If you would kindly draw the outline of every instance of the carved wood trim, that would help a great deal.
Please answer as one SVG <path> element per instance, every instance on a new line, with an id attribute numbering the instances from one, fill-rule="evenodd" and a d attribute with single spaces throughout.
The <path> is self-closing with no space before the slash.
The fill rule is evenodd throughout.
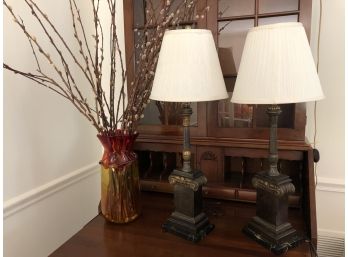
<path id="1" fill-rule="evenodd" d="M 202 154 L 200 159 L 203 160 L 210 160 L 217 161 L 217 157 L 216 154 L 211 151 L 207 151 Z"/>

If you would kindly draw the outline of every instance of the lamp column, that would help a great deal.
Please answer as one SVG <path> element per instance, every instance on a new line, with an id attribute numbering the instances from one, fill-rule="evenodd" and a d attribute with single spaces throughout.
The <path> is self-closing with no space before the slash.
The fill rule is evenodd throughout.
<path id="1" fill-rule="evenodd" d="M 277 130 L 278 118 L 281 113 L 281 108 L 277 105 L 273 105 L 267 108 L 267 114 L 269 115 L 270 125 L 270 130 L 269 151 L 269 163 L 270 167 L 268 171 L 268 175 L 271 176 L 277 176 L 280 174 L 278 170 L 278 153 L 277 134 Z"/>
<path id="2" fill-rule="evenodd" d="M 193 113 L 189 103 L 184 103 L 183 106 L 182 116 L 183 118 L 183 127 L 184 133 L 183 150 L 182 154 L 183 162 L 183 166 L 182 170 L 186 172 L 191 172 L 191 158 L 190 139 L 190 118 L 192 114 Z"/>
<path id="3" fill-rule="evenodd" d="M 174 186 L 174 198 L 175 210 L 163 225 L 164 231 L 170 232 L 187 240 L 195 242 L 199 241 L 213 229 L 214 225 L 210 224 L 207 216 L 203 211 L 203 205 L 202 186 L 208 181 L 201 171 L 191 169 L 191 163 L 190 134 L 190 117 L 192 113 L 192 110 L 188 102 L 183 105 L 183 110 L 182 114 L 183 118 L 184 139 L 182 156 L 183 154 L 183 166 L 181 170 L 174 170 L 169 177 L 169 183 Z"/>
<path id="4" fill-rule="evenodd" d="M 295 188 L 290 179 L 287 175 L 280 174 L 278 170 L 277 130 L 277 126 L 278 118 L 281 112 L 279 105 L 271 105 L 267 110 L 270 120 L 269 164 L 269 169 L 265 172 L 260 173 L 255 175 L 252 180 L 252 184 L 256 189 L 257 193 L 256 208 L 256 215 L 247 225 L 243 230 L 248 236 L 266 247 L 276 254 L 280 254 L 297 245 L 302 239 L 288 221 L 288 195 L 295 192 Z"/>

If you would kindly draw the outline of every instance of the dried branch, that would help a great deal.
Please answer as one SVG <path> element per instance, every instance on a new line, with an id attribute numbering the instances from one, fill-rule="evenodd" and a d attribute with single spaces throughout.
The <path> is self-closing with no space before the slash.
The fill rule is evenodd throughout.
<path id="1" fill-rule="evenodd" d="M 70 101 L 79 112 L 91 122 L 98 132 L 110 135 L 115 134 L 119 123 L 122 130 L 126 130 L 130 133 L 134 133 L 148 102 L 163 36 L 166 30 L 181 26 L 182 24 L 195 22 L 198 18 L 203 18 L 207 8 L 198 12 L 195 7 L 198 0 L 166 0 L 155 6 L 151 0 L 147 0 L 145 14 L 146 20 L 142 29 L 142 35 L 138 30 L 140 37 L 129 60 L 124 63 L 119 38 L 117 34 L 116 13 L 116 0 L 107 0 L 108 9 L 111 20 L 109 27 L 110 40 L 109 44 L 110 58 L 109 99 L 106 98 L 105 90 L 102 86 L 104 53 L 104 37 L 103 28 L 100 21 L 100 0 L 91 0 L 94 32 L 93 39 L 94 49 L 91 48 L 87 33 L 76 0 L 69 0 L 69 5 L 74 36 L 78 46 L 78 52 L 74 52 L 60 32 L 56 28 L 48 15 L 32 0 L 24 0 L 34 19 L 40 26 L 46 39 L 48 39 L 55 52 L 59 58 L 59 62 L 54 61 L 51 54 L 43 48 L 38 39 L 28 31 L 23 21 L 17 17 L 10 6 L 3 0 L 3 3 L 27 38 L 37 65 L 36 74 L 18 70 L 6 64 L 2 64 L 4 68 L 33 81 L 49 89 Z M 88 103 L 82 92 L 82 85 L 78 85 L 73 75 L 71 66 L 76 66 L 83 77 L 87 80 L 93 99 L 93 104 Z M 42 71 L 43 59 L 50 64 L 46 68 L 51 68 L 58 77 L 58 81 Z M 130 78 L 126 69 L 132 60 L 136 63 L 137 71 L 134 78 Z M 131 81 L 127 105 L 125 90 L 127 80 Z M 114 99 L 117 91 L 119 92 L 117 101 Z M 68 62 L 68 57 L 73 60 L 73 62 Z M 83 58 L 82 62 L 76 57 Z M 140 55 L 135 55 L 136 50 Z"/>

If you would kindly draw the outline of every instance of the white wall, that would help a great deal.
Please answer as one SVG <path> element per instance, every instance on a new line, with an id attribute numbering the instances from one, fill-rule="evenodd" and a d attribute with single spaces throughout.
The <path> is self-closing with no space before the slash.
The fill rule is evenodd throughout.
<path id="1" fill-rule="evenodd" d="M 321 155 L 321 159 L 317 166 L 318 185 L 316 193 L 318 226 L 319 234 L 328 234 L 344 237 L 344 180 L 345 176 L 344 141 L 345 136 L 344 129 L 345 124 L 344 115 L 345 106 L 344 91 L 345 80 L 344 67 L 345 50 L 344 46 L 344 0 L 323 0 L 321 38 L 320 42 L 319 69 L 319 75 L 326 98 L 317 103 L 317 142 L 316 146 L 319 150 Z M 312 28 L 311 43 L 314 57 L 316 58 L 317 43 L 319 23 L 319 0 L 313 0 Z M 310 142 L 313 142 L 314 128 L 314 104 L 308 104 L 307 115 L 307 127 L 306 134 Z"/>
<path id="2" fill-rule="evenodd" d="M 40 86 L 20 76 L 4 70 L 4 183 L 4 197 L 5 201 L 20 194 L 88 164 L 97 163 L 100 153 L 96 136 L 96 132 L 75 108 L 63 98 Z M 14 23 L 8 12 L 4 9 L 4 62 L 27 71 L 32 71 L 36 69 L 30 47 L 24 35 Z M 54 21 L 60 25 L 56 27 L 64 28 L 61 33 L 72 40 L 72 35 L 69 12 L 54 12 L 58 9 L 67 9 L 67 1 L 58 1 L 54 3 L 47 1 L 38 1 L 47 11 Z M 31 26 L 33 19 L 27 15 L 28 9 L 22 1 L 12 1 L 11 5 L 15 11 L 19 11 L 23 19 L 28 21 L 27 28 L 35 27 L 35 31 L 39 31 L 35 26 Z M 77 75 L 77 79 L 81 80 L 81 75 Z M 52 73 L 51 69 L 46 71 Z"/>
<path id="3" fill-rule="evenodd" d="M 97 214 L 97 208 L 100 197 L 100 186 L 98 162 L 101 156 L 101 148 L 96 136 L 97 132 L 73 106 L 64 99 L 48 90 L 39 86 L 28 80 L 4 70 L 4 223 L 4 255 L 10 257 L 40 257 L 46 256 L 57 248 L 68 239 Z M 4 6 L 4 62 L 22 70 L 35 71 L 36 65 L 31 50 L 26 38 L 14 22 Z M 69 43 L 74 41 L 68 0 L 60 1 L 53 1 L 37 0 L 38 5 L 42 7 Z M 36 36 L 40 40 L 44 38 L 23 0 L 8 0 L 14 11 L 21 15 L 27 26 Z M 92 14 L 90 10 L 90 2 L 79 0 L 79 5 L 84 19 L 93 22 Z M 118 12 L 118 18 L 122 29 L 119 33 L 121 42 L 124 42 L 123 29 L 123 12 Z M 81 76 L 77 74 L 77 70 L 73 69 L 76 79 L 84 87 L 88 86 Z M 122 1 L 118 1 L 118 10 L 123 10 Z M 91 26 L 86 26 L 90 38 L 92 34 Z M 52 73 L 46 64 L 44 69 L 48 74 Z M 72 44 L 72 48 L 76 53 L 78 48 L 76 44 Z M 48 41 L 43 41 L 45 48 L 49 45 Z"/>

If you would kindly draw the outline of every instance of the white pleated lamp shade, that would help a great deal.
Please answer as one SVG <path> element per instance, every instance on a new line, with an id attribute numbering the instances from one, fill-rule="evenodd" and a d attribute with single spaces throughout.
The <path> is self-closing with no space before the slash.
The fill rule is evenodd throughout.
<path id="1" fill-rule="evenodd" d="M 194 29 L 181 29 L 175 30 L 165 31 L 156 70 L 150 99 L 159 101 L 176 102 L 191 102 L 210 101 L 228 98 L 228 97 L 219 61 L 212 34 L 210 30 Z"/>
<path id="2" fill-rule="evenodd" d="M 297 22 L 281 23 L 256 27 L 251 29 L 248 33 L 245 44 L 239 69 L 232 97 L 231 102 L 245 104 L 278 104 L 304 102 L 315 101 L 324 98 L 319 79 L 309 44 L 302 24 Z"/>

